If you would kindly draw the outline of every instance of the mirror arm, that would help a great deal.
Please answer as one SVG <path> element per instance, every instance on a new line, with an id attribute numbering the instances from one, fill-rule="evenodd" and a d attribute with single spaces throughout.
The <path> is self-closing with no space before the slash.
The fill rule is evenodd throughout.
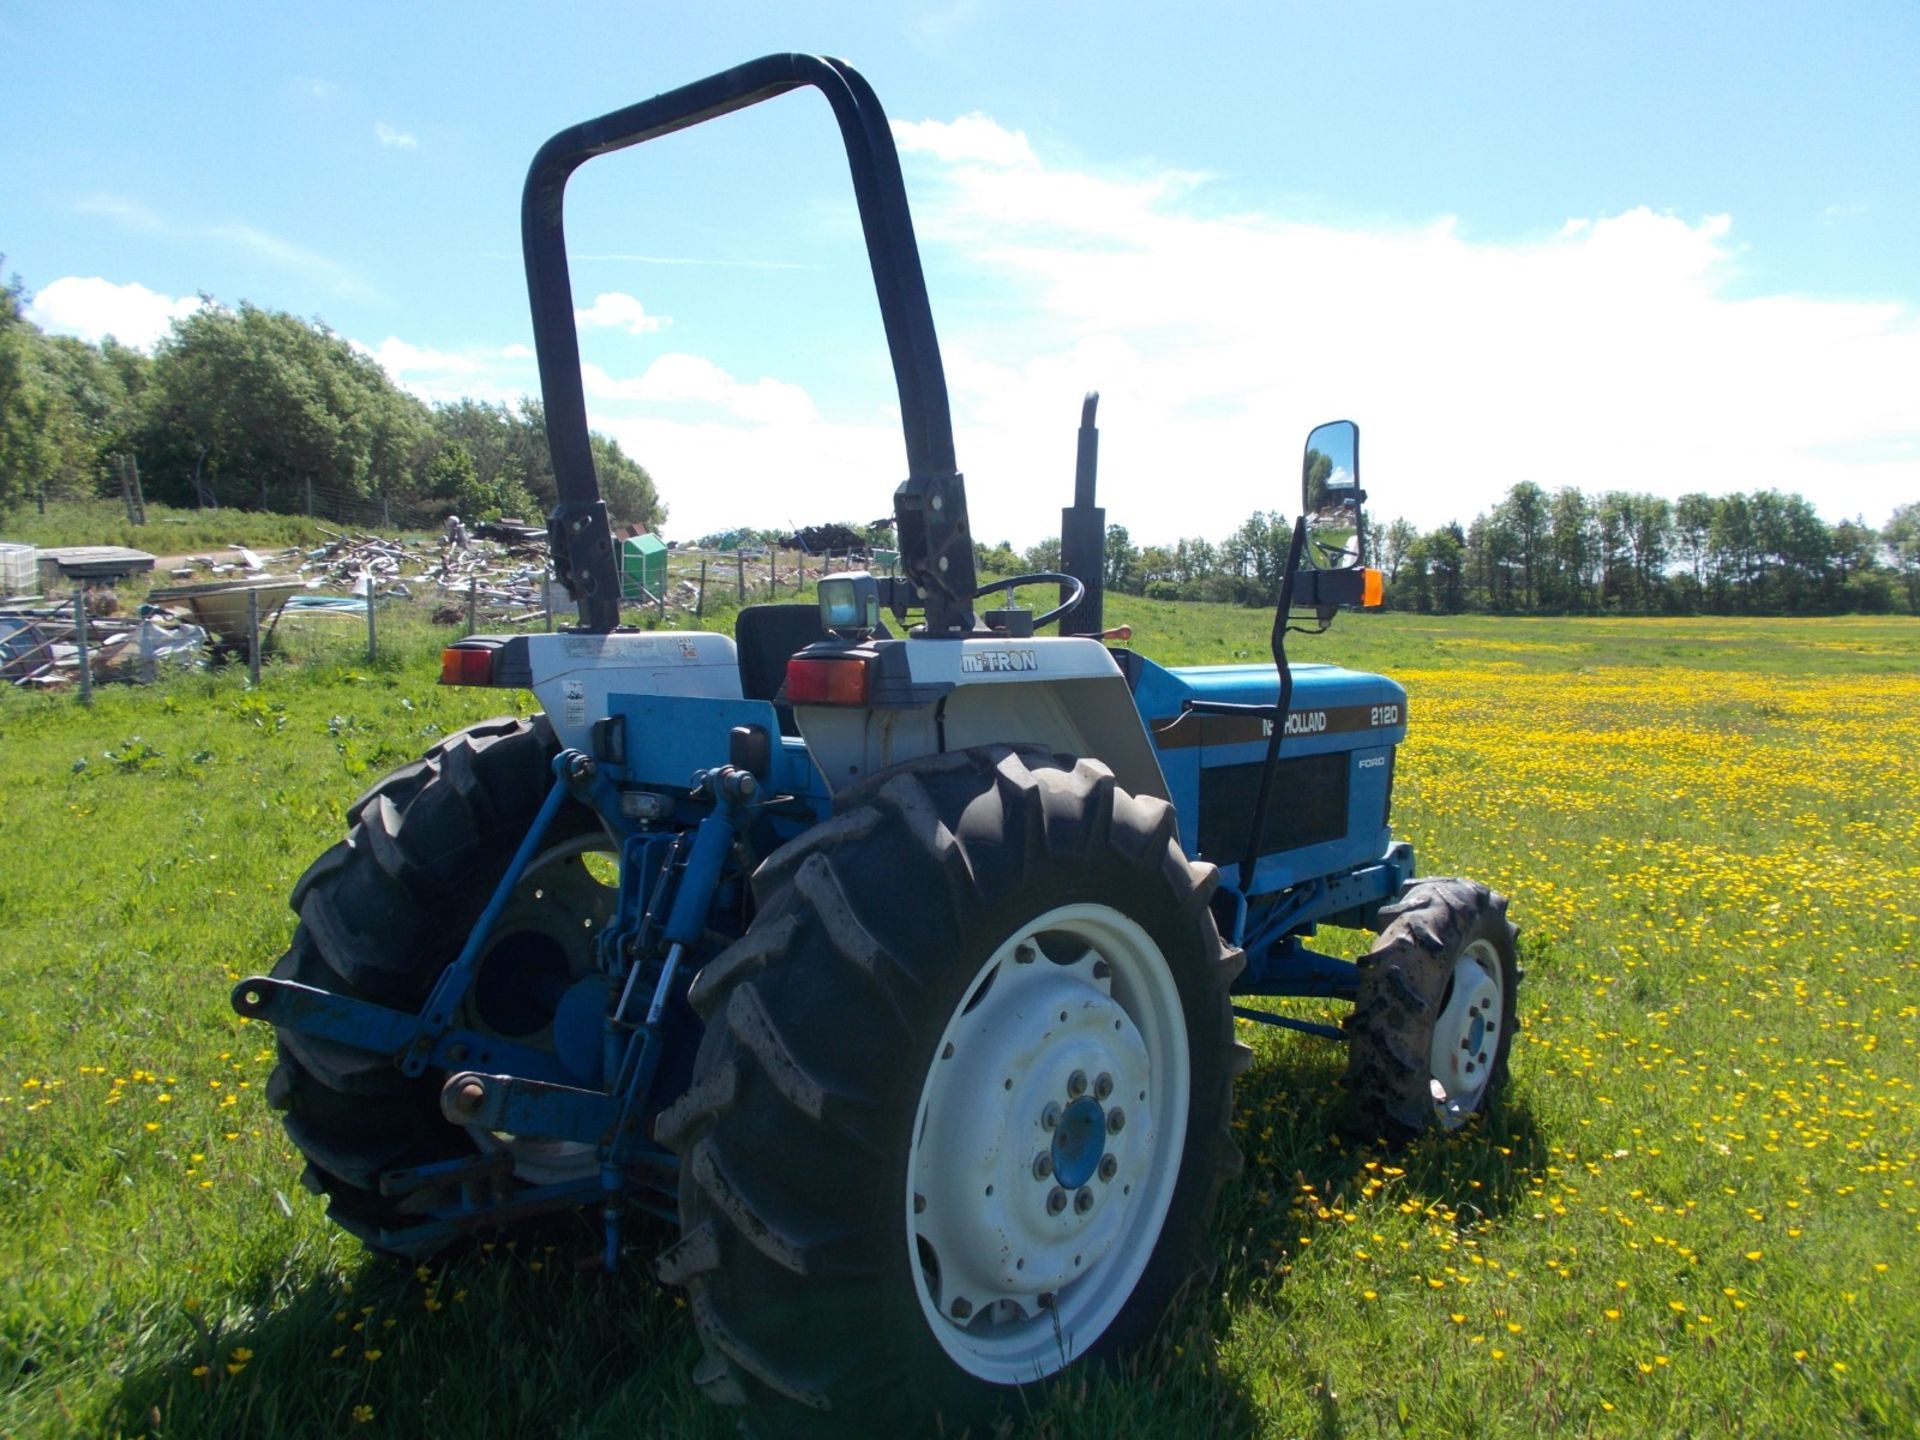
<path id="1" fill-rule="evenodd" d="M 1285 638 L 1307 536 L 1307 517 L 1303 514 L 1296 517 L 1271 636 L 1271 649 L 1278 673 L 1279 693 L 1251 822 L 1250 831 L 1239 869 L 1239 887 L 1243 895 L 1251 896 L 1254 871 L 1271 802 L 1275 769 L 1290 712 L 1293 679 L 1285 652 Z"/>

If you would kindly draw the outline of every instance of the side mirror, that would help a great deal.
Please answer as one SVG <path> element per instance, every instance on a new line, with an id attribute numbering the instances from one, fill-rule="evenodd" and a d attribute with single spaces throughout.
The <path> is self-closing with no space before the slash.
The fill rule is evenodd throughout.
<path id="1" fill-rule="evenodd" d="M 1307 520 L 1314 564 L 1320 568 L 1350 568 L 1363 564 L 1365 552 L 1363 505 L 1366 495 L 1359 482 L 1358 453 L 1358 427 L 1354 422 L 1342 420 L 1319 425 L 1308 436 L 1303 464 L 1301 513 Z"/>

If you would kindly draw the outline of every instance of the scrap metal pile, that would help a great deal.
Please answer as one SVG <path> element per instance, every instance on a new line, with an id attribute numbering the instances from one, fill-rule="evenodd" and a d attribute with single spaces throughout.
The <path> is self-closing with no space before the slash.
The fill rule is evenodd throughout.
<path id="1" fill-rule="evenodd" d="M 370 581 L 376 605 L 391 599 L 432 604 L 435 623 L 484 629 L 543 624 L 551 602 L 556 625 L 571 623 L 571 602 L 550 577 L 550 555 L 543 529 L 507 521 L 455 527 L 432 539 L 327 530 L 320 545 L 260 551 L 239 544 L 165 561 L 146 604 L 140 603 L 142 581 L 134 581 L 125 601 L 114 588 L 88 589 L 87 654 L 93 681 L 149 680 L 168 663 L 198 663 L 246 652 L 248 623 L 258 623 L 265 649 L 282 618 L 337 614 L 364 616 Z M 676 618 L 704 614 L 708 601 L 748 603 L 795 594 L 825 572 L 864 562 L 864 555 L 754 550 L 705 552 L 689 547 L 673 551 L 663 595 L 641 590 L 627 602 Z M 81 649 L 71 594 L 0 605 L 0 682 L 64 689 L 78 681 Z M 250 622 L 245 595 L 257 591 L 255 619 Z"/>
<path id="2" fill-rule="evenodd" d="M 0 680 L 22 688 L 64 690 L 80 682 L 83 634 L 88 678 L 93 683 L 120 681 L 149 682 L 169 666 L 199 664 L 204 658 L 209 637 L 206 630 L 168 615 L 148 613 L 130 616 L 122 612 L 117 591 L 103 588 L 87 592 L 84 627 L 74 598 L 35 604 L 14 602 L 0 612 Z"/>
<path id="3" fill-rule="evenodd" d="M 523 526 L 479 525 L 472 536 L 462 527 L 437 540 L 399 539 L 364 532 L 342 533 L 323 530 L 330 538 L 317 548 L 288 550 L 277 558 L 307 581 L 309 587 L 365 599 L 370 576 L 376 600 L 388 596 L 406 599 L 441 598 L 434 618 L 448 624 L 464 622 L 470 602 L 477 620 L 486 625 L 509 625 L 543 620 L 546 610 L 550 561 L 544 534 Z"/>

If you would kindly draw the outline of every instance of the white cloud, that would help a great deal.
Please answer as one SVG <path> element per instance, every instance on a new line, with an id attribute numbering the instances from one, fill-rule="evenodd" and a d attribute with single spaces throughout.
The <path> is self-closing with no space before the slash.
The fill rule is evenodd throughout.
<path id="1" fill-rule="evenodd" d="M 341 296 L 367 297 L 373 292 L 350 268 L 332 258 L 245 222 L 228 222 L 203 227 L 194 233 L 242 248 L 327 286 Z"/>
<path id="2" fill-rule="evenodd" d="M 1742 272 L 1748 256 L 1733 217 L 1664 215 L 1643 207 L 1586 217 L 1540 214 L 1532 235 L 1489 238 L 1452 216 L 1367 225 L 1307 222 L 1276 206 L 1223 214 L 1198 175 L 1179 171 L 1104 173 L 1052 163 L 1019 134 L 976 116 L 895 127 L 908 163 L 976 534 L 1026 545 L 1053 531 L 1071 489 L 1080 396 L 1101 390 L 1101 503 L 1141 543 L 1226 534 L 1254 509 L 1292 509 L 1302 443 L 1314 423 L 1350 415 L 1366 430 L 1364 477 L 1375 512 L 1433 525 L 1493 506 L 1516 481 L 1667 493 L 1778 488 L 1804 494 L 1830 518 L 1862 513 L 1875 522 L 1920 493 L 1920 323 L 1913 305 L 1753 292 Z M 602 356 L 582 369 L 592 418 L 654 473 L 680 537 L 736 525 L 879 516 L 906 469 L 890 391 L 866 414 L 821 413 L 808 391 L 780 374 L 742 381 L 711 358 L 672 352 L 628 377 Z M 388 351 L 410 388 L 495 396 L 481 386 L 532 388 L 531 364 L 495 346 L 484 352 Z"/>
<path id="3" fill-rule="evenodd" d="M 976 163 L 990 166 L 1038 168 L 1038 161 L 1023 131 L 1008 131 L 980 113 L 973 113 L 949 122 L 935 120 L 890 122 L 897 149 L 901 152 L 928 154 L 947 164 Z"/>
<path id="4" fill-rule="evenodd" d="M 25 311 L 28 319 L 46 331 L 74 336 L 94 344 L 110 335 L 123 344 L 145 350 L 166 336 L 173 322 L 191 314 L 204 304 L 198 297 L 174 298 L 151 290 L 136 282 L 117 284 L 100 277 L 67 277 L 56 279 L 40 290 Z"/>
<path id="5" fill-rule="evenodd" d="M 80 213 L 110 219 L 124 228 L 143 233 L 162 233 L 169 228 L 164 220 L 148 207 L 124 197 L 98 192 L 81 200 L 76 207 Z"/>
<path id="6" fill-rule="evenodd" d="M 591 307 L 575 310 L 577 324 L 584 328 L 604 327 L 621 329 L 630 334 L 638 335 L 656 332 L 672 322 L 670 318 L 648 314 L 641 301 L 634 296 L 620 292 L 605 292 L 598 295 Z"/>
<path id="7" fill-rule="evenodd" d="M 295 84 L 311 98 L 321 100 L 329 99 L 337 93 L 338 87 L 335 82 L 319 77 L 297 77 Z"/>
<path id="8" fill-rule="evenodd" d="M 1145 540 L 1224 533 L 1253 509 L 1293 504 L 1300 444 L 1312 423 L 1350 414 L 1366 429 L 1366 482 L 1378 511 L 1433 524 L 1493 505 L 1515 481 L 1670 493 L 1775 487 L 1803 493 L 1834 516 L 1862 511 L 1874 519 L 1920 491 L 1920 323 L 1911 307 L 1789 295 L 1743 296 L 1733 285 L 1742 251 L 1727 215 L 1688 220 L 1643 209 L 1565 222 L 1544 215 L 1542 235 L 1512 242 L 1477 238 L 1456 220 L 1374 227 L 1305 224 L 1278 214 L 1215 214 L 1186 173 L 1115 177 L 982 157 L 1030 154 L 1024 137 L 976 118 L 963 145 L 916 132 L 912 180 L 929 271 L 964 275 L 966 292 L 994 294 L 993 308 L 940 314 L 960 448 L 977 534 L 1033 540 L 1052 526 L 1050 507 L 1027 504 L 1035 494 L 1069 499 L 1074 418 L 1084 389 L 1103 390 L 1102 498 L 1112 519 Z"/>
<path id="9" fill-rule="evenodd" d="M 667 533 L 683 540 L 741 525 L 807 525 L 832 517 L 865 521 L 890 512 L 892 489 L 904 472 L 898 434 L 884 428 L 810 420 L 790 425 L 746 425 L 672 417 L 638 416 L 595 410 L 589 414 L 593 427 L 611 435 L 654 476 L 671 511 Z"/>
<path id="10" fill-rule="evenodd" d="M 212 240 L 242 249 L 325 285 L 341 296 L 368 297 L 374 292 L 349 267 L 336 260 L 241 220 L 199 225 L 179 225 L 139 201 L 101 192 L 80 200 L 76 207 L 80 213 L 106 218 L 126 230 L 141 234 L 198 240 Z"/>
<path id="11" fill-rule="evenodd" d="M 418 137 L 409 132 L 403 131 L 384 121 L 376 122 L 375 131 L 376 137 L 382 146 L 393 148 L 411 149 L 418 148 Z"/>
<path id="12" fill-rule="evenodd" d="M 596 363 L 584 362 L 582 368 L 584 387 L 589 401 L 624 401 L 681 406 L 708 406 L 751 424 L 777 427 L 809 424 L 817 418 L 815 406 L 803 387 L 766 377 L 750 383 L 738 381 L 709 359 L 682 353 L 671 353 L 657 357 L 637 379 L 616 379 Z"/>
<path id="13" fill-rule="evenodd" d="M 396 384 L 430 403 L 449 403 L 466 397 L 489 403 L 512 403 L 524 395 L 537 392 L 537 381 L 529 361 L 534 353 L 524 345 L 490 346 L 459 350 L 447 350 L 422 346 L 391 336 L 374 345 L 352 340 L 354 348 L 376 360 Z"/>

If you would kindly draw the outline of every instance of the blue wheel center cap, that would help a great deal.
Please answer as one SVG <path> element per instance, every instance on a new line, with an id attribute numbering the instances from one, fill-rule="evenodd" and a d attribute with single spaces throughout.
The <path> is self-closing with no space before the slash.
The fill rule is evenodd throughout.
<path id="1" fill-rule="evenodd" d="M 1105 1150 L 1106 1123 L 1103 1108 L 1091 1096 L 1083 1096 L 1068 1105 L 1060 1117 L 1051 1146 L 1054 1175 L 1058 1184 L 1068 1190 L 1079 1189 L 1094 1176 Z"/>

